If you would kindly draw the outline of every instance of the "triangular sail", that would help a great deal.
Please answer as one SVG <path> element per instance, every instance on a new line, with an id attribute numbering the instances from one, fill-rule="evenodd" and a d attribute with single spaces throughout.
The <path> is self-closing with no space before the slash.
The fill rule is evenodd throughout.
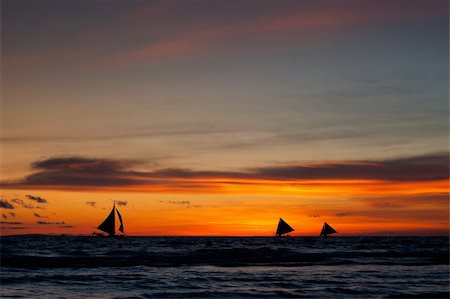
<path id="1" fill-rule="evenodd" d="M 323 226 L 322 230 L 320 234 L 320 236 L 327 236 L 329 234 L 337 233 L 330 225 L 325 222 Z"/>
<path id="2" fill-rule="evenodd" d="M 98 227 L 98 229 L 103 231 L 109 234 L 110 235 L 114 235 L 115 233 L 115 206 L 113 206 L 113 208 L 109 215 L 108 216 Z"/>
<path id="3" fill-rule="evenodd" d="M 294 229 L 282 219 L 280 218 L 277 229 L 276 234 L 276 235 L 280 236 L 287 233 L 294 231 Z"/>
<path id="4" fill-rule="evenodd" d="M 121 215 L 118 210 L 117 207 L 116 209 L 120 223 L 119 232 L 120 230 L 123 234 L 124 232 L 123 223 Z"/>

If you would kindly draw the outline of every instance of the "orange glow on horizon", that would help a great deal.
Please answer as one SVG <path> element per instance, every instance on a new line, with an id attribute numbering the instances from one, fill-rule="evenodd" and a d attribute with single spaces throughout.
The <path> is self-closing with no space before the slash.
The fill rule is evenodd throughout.
<path id="1" fill-rule="evenodd" d="M 316 180 L 306 181 L 229 180 L 218 179 L 191 179 L 175 180 L 182 188 L 173 188 L 169 185 L 161 186 L 144 186 L 77 190 L 76 188 L 64 188 L 67 190 L 47 190 L 43 188 L 32 191 L 10 190 L 2 197 L 23 197 L 30 192 L 34 192 L 48 199 L 49 205 L 41 205 L 41 210 L 29 210 L 18 207 L 15 211 L 20 211 L 21 217 L 13 220 L 23 223 L 24 229 L 8 229 L 8 224 L 2 224 L 1 235 L 30 233 L 91 234 L 110 211 L 113 199 L 127 199 L 128 206 L 118 206 L 124 220 L 126 234 L 130 235 L 229 236 L 271 236 L 280 216 L 297 230 L 290 235 L 296 236 L 317 235 L 324 221 L 331 223 L 341 236 L 350 235 L 395 235 L 403 234 L 444 235 L 448 234 L 448 201 L 438 199 L 434 201 L 433 196 L 448 194 L 448 181 L 398 182 L 359 180 Z M 87 201 L 94 201 L 98 204 L 94 207 L 86 205 Z M 186 188 L 186 186 L 199 184 L 201 188 Z M 46 225 L 38 225 L 37 221 L 53 223 Z M 44 218 L 37 218 L 33 213 L 37 213 Z M 64 225 L 54 224 L 64 222 Z"/>
<path id="2" fill-rule="evenodd" d="M 49 190 L 72 191 L 109 192 L 125 192 L 183 194 L 261 194 L 301 195 L 304 196 L 333 194 L 350 196 L 356 194 L 362 195 L 366 194 L 373 195 L 387 195 L 391 194 L 396 195 L 409 195 L 421 193 L 446 193 L 449 189 L 449 180 L 423 181 L 410 182 L 405 181 L 361 180 L 279 180 L 245 179 L 201 178 L 187 178 L 185 179 L 171 179 L 164 183 L 160 184 L 147 184 L 139 185 L 98 187 L 100 186 L 60 186 L 56 185 L 52 186 L 48 185 L 34 186 L 16 186 L 22 190 Z"/>

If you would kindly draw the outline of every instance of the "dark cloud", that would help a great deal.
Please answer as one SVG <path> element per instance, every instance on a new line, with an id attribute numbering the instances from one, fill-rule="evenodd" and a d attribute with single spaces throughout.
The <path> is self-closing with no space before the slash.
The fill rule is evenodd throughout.
<path id="1" fill-rule="evenodd" d="M 127 206 L 127 201 L 124 201 L 118 200 L 114 202 L 119 206 Z"/>
<path id="2" fill-rule="evenodd" d="M 4 221 L 0 221 L 0 224 L 4 224 L 15 225 L 20 225 L 24 223 L 20 222 L 14 222 Z"/>
<path id="3" fill-rule="evenodd" d="M 428 205 L 433 204 L 431 205 L 441 206 L 446 203 L 447 203 L 450 197 L 450 193 L 421 193 L 423 194 L 407 195 L 383 196 L 359 197 L 355 197 L 352 199 L 361 200 L 369 204 L 375 208 L 396 208 L 407 207 L 412 204 L 416 206 L 421 204 Z"/>
<path id="4" fill-rule="evenodd" d="M 311 214 L 309 215 L 308 216 L 308 217 L 317 218 L 322 217 L 320 215 L 316 214 Z"/>
<path id="5" fill-rule="evenodd" d="M 398 203 L 394 202 L 384 201 L 380 201 L 382 202 L 373 202 L 372 205 L 373 207 L 378 208 L 401 208 L 405 207 L 405 204 Z"/>
<path id="6" fill-rule="evenodd" d="M 31 165 L 36 169 L 55 170 L 65 170 L 69 168 L 75 171 L 88 171 L 91 173 L 99 173 L 104 174 L 110 171 L 119 171 L 122 169 L 132 165 L 136 162 L 124 161 L 105 159 L 97 159 L 81 157 L 63 157 L 61 158 L 52 158 L 45 160 L 35 162 Z"/>
<path id="7" fill-rule="evenodd" d="M 88 205 L 94 207 L 96 207 L 97 202 L 93 201 L 89 201 L 85 203 Z"/>
<path id="8" fill-rule="evenodd" d="M 346 212 L 342 212 L 340 213 L 336 213 L 335 216 L 338 217 L 346 217 L 351 215 L 351 213 Z"/>
<path id="9" fill-rule="evenodd" d="M 188 205 L 187 208 L 203 208 L 203 206 L 201 205 Z"/>
<path id="10" fill-rule="evenodd" d="M 47 203 L 47 200 L 38 196 L 28 195 L 26 195 L 27 198 L 31 200 L 35 201 L 39 203 Z"/>
<path id="11" fill-rule="evenodd" d="M 22 199 L 16 198 L 14 198 L 10 200 L 12 201 L 12 202 L 17 204 L 24 208 L 29 209 L 42 209 L 42 207 L 36 207 L 32 205 L 25 203 Z"/>
<path id="12" fill-rule="evenodd" d="M 135 162 L 104 159 L 95 159 L 79 157 L 66 157 L 64 158 L 53 158 L 33 163 L 32 167 L 40 171 L 25 178 L 25 183 L 31 185 L 56 185 L 79 186 L 120 186 L 133 185 L 136 180 L 126 177 L 127 172 L 123 171 L 135 164 Z"/>
<path id="13" fill-rule="evenodd" d="M 37 213 L 33 213 L 33 215 L 37 218 L 48 218 L 48 216 L 43 216 Z"/>
<path id="14" fill-rule="evenodd" d="M 220 188 L 219 184 L 257 184 L 251 180 L 298 181 L 319 180 L 350 180 L 354 179 L 363 180 L 403 181 L 407 182 L 445 180 L 449 179 L 449 158 L 447 153 L 377 161 L 373 160 L 353 161 L 341 161 L 314 163 L 293 163 L 282 165 L 260 167 L 234 172 L 212 171 L 198 171 L 172 168 L 143 172 L 134 171 L 130 168 L 139 163 L 126 160 L 122 161 L 105 159 L 94 159 L 78 157 L 54 158 L 36 162 L 32 165 L 36 172 L 16 182 L 2 182 L 2 186 L 6 188 L 40 188 L 69 190 L 73 188 L 112 188 L 110 189 L 137 186 L 154 187 L 154 191 L 169 190 L 173 191 L 182 190 L 205 190 L 210 191 L 212 186 Z M 238 180 L 245 178 L 245 182 Z M 216 180 L 207 180 L 212 178 Z"/>
<path id="15" fill-rule="evenodd" d="M 311 179 L 364 179 L 375 180 L 398 181 L 423 181 L 444 180 L 449 178 L 449 171 L 448 167 L 449 161 L 448 153 L 407 158 L 380 161 L 372 161 L 368 160 L 362 161 L 349 161 L 303 164 L 291 166 L 264 167 L 255 169 L 255 173 L 263 178 L 270 179 L 302 179 L 306 180 Z"/>
<path id="16" fill-rule="evenodd" d="M 168 204 L 177 205 L 186 206 L 186 208 L 202 208 L 205 206 L 199 205 L 195 205 L 193 204 L 189 201 L 174 201 L 168 200 L 170 201 L 160 201 L 160 203 L 164 203 Z M 209 207 L 215 208 L 217 206 L 206 206 Z"/>
<path id="17" fill-rule="evenodd" d="M 9 209 L 14 209 L 14 206 L 6 200 L 2 199 L 0 199 L 0 208 Z"/>
<path id="18" fill-rule="evenodd" d="M 22 227 L 24 226 L 20 227 L 19 226 L 13 227 L 6 227 L 2 226 L 1 225 L 0 230 L 10 229 L 8 230 L 17 230 L 28 229 L 31 227 Z"/>
<path id="19" fill-rule="evenodd" d="M 8 217 L 6 214 L 2 213 L 2 217 L 3 219 L 7 219 Z"/>
<path id="20" fill-rule="evenodd" d="M 190 201 L 160 201 L 161 203 L 165 203 L 177 205 L 189 205 L 191 204 Z"/>
<path id="21" fill-rule="evenodd" d="M 59 225 L 63 225 L 65 224 L 64 220 L 63 222 L 50 222 L 40 221 L 35 222 L 40 225 L 54 225 L 54 224 Z"/>
<path id="22" fill-rule="evenodd" d="M 234 172 L 212 171 L 194 171 L 187 169 L 181 169 L 169 168 L 167 169 L 162 169 L 151 172 L 146 173 L 142 173 L 145 177 L 154 178 L 187 178 L 236 178 L 250 177 L 250 173 L 242 172 Z"/>
<path id="23" fill-rule="evenodd" d="M 76 226 L 68 225 L 64 225 L 62 226 L 58 226 L 58 228 L 73 228 Z"/>

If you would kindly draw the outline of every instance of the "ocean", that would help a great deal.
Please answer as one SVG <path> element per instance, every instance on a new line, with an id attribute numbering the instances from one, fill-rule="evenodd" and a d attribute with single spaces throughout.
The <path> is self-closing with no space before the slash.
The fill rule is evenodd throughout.
<path id="1" fill-rule="evenodd" d="M 114 238 L 83 236 L 55 236 L 28 235 L 26 236 L 1 236 L 1 298 L 449 298 L 449 237 L 290 237 L 279 239 L 268 237 L 132 237 Z"/>

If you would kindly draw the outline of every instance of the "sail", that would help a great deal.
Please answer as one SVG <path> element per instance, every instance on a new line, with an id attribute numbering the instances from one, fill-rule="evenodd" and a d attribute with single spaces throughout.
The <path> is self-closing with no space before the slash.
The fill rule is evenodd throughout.
<path id="1" fill-rule="evenodd" d="M 285 234 L 294 231 L 294 229 L 282 219 L 280 218 L 277 229 L 276 234 L 276 235 L 281 236 L 283 234 Z"/>
<path id="2" fill-rule="evenodd" d="M 109 234 L 110 235 L 114 235 L 115 233 L 115 206 L 113 206 L 113 208 L 109 215 L 108 216 L 97 228 Z"/>
<path id="3" fill-rule="evenodd" d="M 119 232 L 120 230 L 123 234 L 124 232 L 123 223 L 121 215 L 118 210 L 119 209 L 116 209 L 120 223 Z"/>
<path id="4" fill-rule="evenodd" d="M 323 226 L 322 230 L 320 234 L 320 236 L 327 236 L 329 234 L 337 233 L 332 227 L 325 222 Z"/>

